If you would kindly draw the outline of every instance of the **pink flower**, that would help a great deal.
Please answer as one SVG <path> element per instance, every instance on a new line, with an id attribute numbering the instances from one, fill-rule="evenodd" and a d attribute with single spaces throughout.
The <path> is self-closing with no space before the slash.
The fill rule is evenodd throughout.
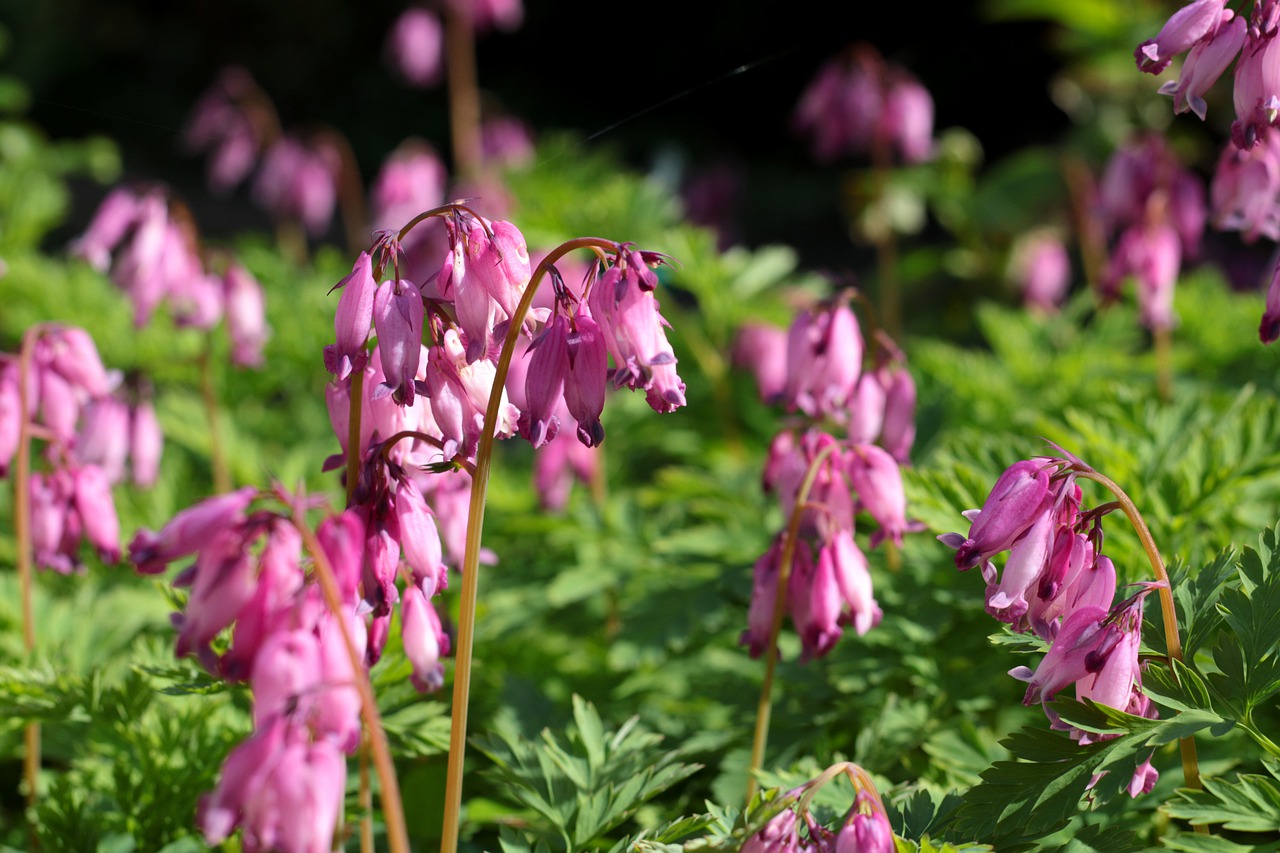
<path id="1" fill-rule="evenodd" d="M 152 404 L 145 400 L 138 403 L 132 413 L 129 436 L 129 454 L 132 461 L 132 479 L 137 486 L 147 487 L 153 485 L 157 479 L 163 446 L 163 435 Z"/>
<path id="2" fill-rule="evenodd" d="M 230 625 L 253 596 L 256 588 L 252 561 L 248 552 L 252 539 L 248 539 L 236 528 L 220 530 L 211 541 L 202 547 L 195 563 L 194 585 L 185 610 L 174 622 L 179 634 L 174 651 L 179 658 L 195 651 L 211 670 L 209 644 L 220 631 Z"/>
<path id="3" fill-rule="evenodd" d="M 125 187 L 118 187 L 110 192 L 99 206 L 85 233 L 71 243 L 70 250 L 73 255 L 84 258 L 92 267 L 100 272 L 105 272 L 109 267 L 111 254 L 121 243 L 138 220 L 141 210 L 141 198 Z"/>
<path id="4" fill-rule="evenodd" d="M 387 36 L 386 51 L 389 61 L 405 82 L 417 87 L 429 87 L 439 82 L 443 69 L 444 34 L 442 25 L 435 15 L 423 8 L 412 7 L 405 10 L 395 22 Z"/>
<path id="5" fill-rule="evenodd" d="M 231 358 L 233 364 L 242 367 L 256 367 L 262 364 L 262 351 L 270 331 L 266 323 L 265 299 L 261 286 L 253 276 L 240 264 L 233 262 L 228 267 L 223 279 L 227 326 L 232 345 Z"/>
<path id="6" fill-rule="evenodd" d="M 864 444 L 853 446 L 846 459 L 848 477 L 853 490 L 858 496 L 859 505 L 875 519 L 881 527 L 871 537 L 870 544 L 873 549 L 886 538 L 901 548 L 903 533 L 915 527 L 906 521 L 906 502 L 898 463 L 889 453 L 876 445 Z"/>
<path id="7" fill-rule="evenodd" d="M 938 539 L 949 546 L 956 548 L 955 563 L 959 569 L 966 570 L 1011 547 L 1014 541 L 1033 525 L 1038 518 L 1049 509 L 1046 500 L 1049 496 L 1049 470 L 1044 460 L 1023 460 L 1011 466 L 1000 476 L 980 510 L 965 513 L 972 523 L 967 538 L 954 533 L 941 535 Z"/>
<path id="8" fill-rule="evenodd" d="M 204 548 L 225 529 L 239 524 L 244 519 L 243 512 L 257 495 L 257 488 L 247 487 L 238 491 L 210 498 L 178 513 L 157 534 L 144 528 L 138 531 L 129 547 L 129 557 L 140 573 L 153 574 L 163 572 L 169 562 L 194 553 Z"/>
<path id="9" fill-rule="evenodd" d="M 1070 262 L 1066 250 L 1061 241 L 1051 236 L 1042 234 L 1023 238 L 1013 250 L 1010 265 L 1010 276 L 1021 289 L 1026 306 L 1047 313 L 1056 312 L 1066 295 L 1070 279 Z"/>
<path id="10" fill-rule="evenodd" d="M 773 614 L 778 590 L 779 563 L 784 535 L 780 534 L 774 538 L 769 549 L 754 563 L 753 576 L 753 587 L 748 616 L 748 627 L 741 635 L 739 643 L 748 646 L 750 657 L 757 658 L 763 654 L 768 645 L 772 627 Z"/>
<path id="11" fill-rule="evenodd" d="M 1203 96 L 1215 83 L 1240 52 L 1245 40 L 1247 28 L 1245 19 L 1228 9 L 1223 9 L 1216 33 L 1196 43 L 1185 60 L 1178 80 L 1165 83 L 1159 88 L 1159 94 L 1173 95 L 1175 115 L 1192 110 L 1202 121 L 1206 116 L 1207 107 Z"/>
<path id="12" fill-rule="evenodd" d="M 443 686 L 444 670 L 441 658 L 448 653 L 450 645 L 448 638 L 431 603 L 416 585 L 410 585 L 405 591 L 401 614 L 404 651 L 414 668 L 410 680 L 419 692 L 433 692 Z"/>
<path id="13" fill-rule="evenodd" d="M 402 405 L 413 404 L 415 390 L 414 383 L 421 352 L 424 308 L 419 290 L 412 282 L 401 280 L 383 282 L 376 291 L 373 304 L 373 322 L 379 340 L 378 349 L 386 382 L 374 393 L 379 396 L 392 395 L 396 402 Z"/>
<path id="14" fill-rule="evenodd" d="M 1225 4 L 1225 0 L 1196 0 L 1177 11 L 1166 23 L 1154 39 L 1145 41 L 1135 49 L 1135 59 L 1140 70 L 1152 74 L 1159 74 L 1168 66 L 1173 56 L 1186 51 L 1198 42 L 1211 35 L 1217 26 Z"/>
<path id="15" fill-rule="evenodd" d="M 787 332 L 778 328 L 750 322 L 740 329 L 733 348 L 733 361 L 736 366 L 750 370 L 755 377 L 761 400 L 769 403 L 785 391 L 788 376 L 787 353 Z"/>
<path id="16" fill-rule="evenodd" d="M 350 274 L 342 279 L 334 288 L 342 290 L 334 320 L 336 343 L 324 347 L 324 358 L 326 369 L 340 380 L 345 380 L 353 372 L 363 370 L 368 358 L 366 346 L 373 321 L 375 293 L 377 289 L 372 272 L 372 261 L 368 253 L 361 252 Z"/>

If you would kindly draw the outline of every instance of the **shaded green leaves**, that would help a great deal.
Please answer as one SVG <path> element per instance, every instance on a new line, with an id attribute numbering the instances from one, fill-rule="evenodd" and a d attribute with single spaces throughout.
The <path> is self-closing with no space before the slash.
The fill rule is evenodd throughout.
<path id="1" fill-rule="evenodd" d="M 660 751 L 661 736 L 641 730 L 635 717 L 615 731 L 607 731 L 594 706 L 574 696 L 574 727 L 562 738 L 545 729 L 537 742 L 500 727 L 495 736 L 476 738 L 476 745 L 497 765 L 488 772 L 502 784 L 504 792 L 543 818 L 552 834 L 558 835 L 568 850 L 584 850 L 635 813 L 643 803 L 697 771 L 701 766 L 681 763 L 679 751 Z"/>

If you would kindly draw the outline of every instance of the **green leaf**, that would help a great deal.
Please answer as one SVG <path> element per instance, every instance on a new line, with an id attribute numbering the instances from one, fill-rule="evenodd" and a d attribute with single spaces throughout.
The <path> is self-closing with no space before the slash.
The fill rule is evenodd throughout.
<path id="1" fill-rule="evenodd" d="M 1179 789 L 1174 799 L 1163 807 L 1173 817 L 1189 821 L 1193 825 L 1206 825 L 1221 824 L 1225 829 L 1246 832 L 1280 832 L 1280 790 L 1273 780 L 1259 775 L 1239 774 L 1234 782 L 1221 779 L 1203 779 L 1204 790 Z"/>

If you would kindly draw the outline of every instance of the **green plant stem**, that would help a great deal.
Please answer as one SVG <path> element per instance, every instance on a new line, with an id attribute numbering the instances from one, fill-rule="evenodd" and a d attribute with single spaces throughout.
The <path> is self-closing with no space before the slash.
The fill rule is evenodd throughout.
<path id="1" fill-rule="evenodd" d="M 441 849 L 442 853 L 457 853 L 461 820 L 462 792 L 472 654 L 477 601 L 480 548 L 486 498 L 498 412 L 515 344 L 537 288 L 550 266 L 569 252 L 579 249 L 616 251 L 617 243 L 599 238 L 585 237 L 566 242 L 547 255 L 534 271 L 511 320 L 495 373 L 477 450 L 470 497 L 457 631 L 453 696 Z"/>
<path id="2" fill-rule="evenodd" d="M 213 375 L 212 360 L 212 333 L 206 336 L 204 349 L 197 358 L 201 384 L 201 393 L 208 421 L 213 488 L 216 494 L 223 494 L 231 491 L 231 481 L 221 440 L 219 410 Z"/>
<path id="3" fill-rule="evenodd" d="M 352 372 L 349 390 L 349 414 L 346 462 L 346 505 L 351 506 L 358 483 L 359 469 L 363 449 L 360 445 L 364 374 L 363 369 Z"/>
<path id="4" fill-rule="evenodd" d="M 30 455 L 31 435 L 28 415 L 31 390 L 29 384 L 34 345 L 44 327 L 36 325 L 24 334 L 19 360 L 19 435 L 14 474 L 14 521 L 17 556 L 16 561 L 20 587 L 24 650 L 29 661 L 33 658 L 36 647 L 35 621 L 33 603 L 33 563 L 30 512 Z M 26 790 L 26 804 L 29 810 L 36 806 L 38 794 L 37 784 L 41 760 L 41 732 L 39 723 L 29 722 L 24 729 L 23 779 Z M 36 845 L 35 826 L 33 822 L 30 827 L 32 847 Z"/>
<path id="5" fill-rule="evenodd" d="M 1162 581 L 1164 585 L 1157 590 L 1161 607 L 1167 650 L 1171 660 L 1183 661 L 1183 655 L 1171 582 L 1155 542 L 1145 522 L 1133 501 L 1114 481 L 1095 471 L 1077 471 L 1077 476 L 1097 482 L 1113 494 L 1138 536 L 1158 581 Z M 1190 736 L 1180 739 L 1179 743 L 1184 775 L 1184 786 L 1193 789 L 1202 789 L 1198 767 L 1198 761 L 1194 738 Z M 1208 830 L 1203 827 L 1196 827 L 1197 832 Z M 1171 669 L 1176 679 L 1178 670 Z"/>
<path id="6" fill-rule="evenodd" d="M 328 610 L 338 626 L 351 663 L 354 683 L 361 700 L 361 715 L 369 740 L 373 760 L 380 782 L 380 793 L 389 846 L 392 853 L 411 853 L 395 770 L 385 732 L 381 724 L 374 694 L 362 659 L 354 643 L 332 567 L 323 549 L 303 516 L 302 501 L 294 503 L 293 522 L 313 560 L 317 579 Z"/>
<path id="7" fill-rule="evenodd" d="M 777 660 L 777 642 L 785 611 L 787 587 L 792 566 L 802 517 L 809 493 L 820 469 L 837 445 L 831 444 L 821 450 L 810 465 L 797 493 L 794 507 L 790 517 L 780 561 L 769 639 L 765 652 L 765 673 L 758 704 L 747 783 L 747 800 L 748 804 L 758 788 L 756 774 L 762 767 L 767 740 L 771 714 L 771 695 Z"/>
<path id="8" fill-rule="evenodd" d="M 445 51 L 451 138 L 455 172 L 463 179 L 474 177 L 482 165 L 482 155 L 480 125 L 480 102 L 475 55 L 475 40 L 469 3 L 444 3 L 444 12 L 446 46 Z"/>

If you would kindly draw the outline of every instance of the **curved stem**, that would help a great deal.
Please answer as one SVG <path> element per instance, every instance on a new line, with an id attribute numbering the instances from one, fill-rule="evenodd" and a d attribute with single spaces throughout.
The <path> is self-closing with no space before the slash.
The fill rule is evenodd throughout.
<path id="1" fill-rule="evenodd" d="M 757 789 L 756 774 L 762 767 L 771 715 L 771 694 L 777 659 L 777 639 L 780 632 L 786 604 L 786 594 L 802 517 L 809 493 L 821 467 L 836 448 L 837 444 L 829 444 L 820 451 L 811 463 L 796 495 L 795 504 L 790 517 L 779 566 L 770 633 L 765 652 L 765 675 L 758 703 L 751 757 L 748 770 L 747 803 L 753 797 Z"/>
<path id="2" fill-rule="evenodd" d="M 1182 662 L 1183 656 L 1171 583 L 1155 542 L 1144 520 L 1132 500 L 1114 481 L 1095 471 L 1076 471 L 1076 476 L 1098 482 L 1115 496 L 1119 505 L 1136 532 L 1149 560 L 1157 580 L 1165 584 L 1157 590 L 1160 602 L 1167 649 L 1169 657 Z M 1189 788 L 1201 789 L 1197 755 L 1193 736 L 1179 740 L 1184 776 L 1184 785 Z M 1176 680 L 1178 670 L 1171 669 Z"/>
<path id="3" fill-rule="evenodd" d="M 362 659 L 354 643 L 332 567 L 322 547 L 303 517 L 302 501 L 294 504 L 292 520 L 314 562 L 317 577 L 327 608 L 338 626 L 352 666 L 354 684 L 361 698 L 361 716 L 368 735 L 374 763 L 380 782 L 380 795 L 390 850 L 394 853 L 410 853 L 407 830 L 393 762 L 385 732 L 381 724 L 374 694 Z"/>
<path id="4" fill-rule="evenodd" d="M 547 255 L 534 271 L 509 324 L 495 373 L 477 450 L 470 497 L 460 599 L 452 710 L 441 853 L 454 853 L 458 847 L 470 680 L 477 598 L 480 548 L 485 505 L 498 412 L 515 344 L 537 288 L 551 265 L 570 251 L 587 248 L 616 251 L 618 243 L 598 238 L 585 237 L 566 242 Z"/>
<path id="5" fill-rule="evenodd" d="M 389 452 L 395 443 L 405 438 L 413 438 L 429 444 L 443 451 L 445 445 L 442 440 L 416 430 L 402 430 L 381 443 L 381 452 L 385 460 Z M 452 465 L 465 470 L 474 476 L 475 466 L 460 455 L 449 461 Z"/>
<path id="6" fill-rule="evenodd" d="M 28 415 L 31 392 L 29 382 L 35 342 L 45 328 L 38 324 L 24 334 L 18 366 L 19 402 L 19 435 L 14 476 L 14 522 L 17 553 L 17 571 L 19 576 L 24 650 L 29 661 L 34 655 L 36 644 L 35 621 L 33 603 L 33 562 L 30 511 L 30 447 L 32 438 Z M 24 728 L 23 778 L 26 789 L 26 803 L 29 810 L 37 804 L 37 786 L 41 757 L 41 745 L 40 724 L 31 721 Z M 33 849 L 36 841 L 34 824 L 31 825 Z"/>

